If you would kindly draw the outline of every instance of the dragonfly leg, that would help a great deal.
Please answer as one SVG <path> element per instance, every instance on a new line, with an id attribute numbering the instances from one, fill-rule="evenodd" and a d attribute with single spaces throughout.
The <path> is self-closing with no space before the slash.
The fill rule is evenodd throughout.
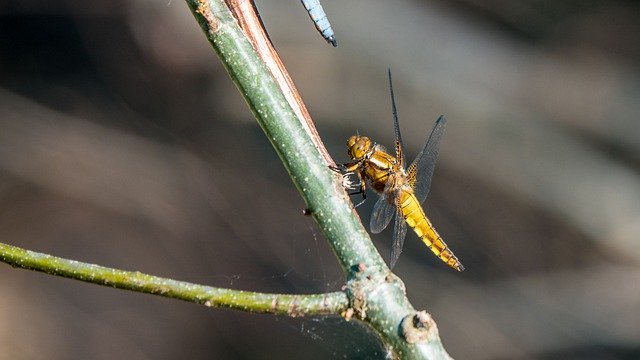
<path id="1" fill-rule="evenodd" d="M 362 166 L 362 161 L 357 161 L 357 162 L 341 164 L 337 164 L 334 166 L 329 166 L 330 169 L 334 171 L 342 174 L 353 173 L 358 171 Z"/>
<path id="2" fill-rule="evenodd" d="M 353 163 L 339 164 L 335 166 L 329 166 L 330 169 L 342 175 L 343 177 L 343 187 L 347 190 L 351 190 L 360 188 L 361 190 L 363 182 L 362 176 L 360 174 L 360 168 L 362 164 L 361 162 L 355 162 Z M 353 183 L 349 176 L 353 174 L 358 174 L 359 179 L 359 183 Z"/>
<path id="3" fill-rule="evenodd" d="M 362 200 L 358 203 L 353 206 L 356 208 L 361 205 L 366 201 L 366 182 L 362 175 L 363 174 L 359 172 L 357 173 L 356 173 L 358 177 L 358 184 L 359 190 L 355 192 L 351 193 L 349 193 L 348 192 L 349 196 L 360 194 L 362 194 Z"/>
<path id="4" fill-rule="evenodd" d="M 352 184 L 349 178 L 349 175 L 354 173 L 354 171 L 350 169 L 352 168 L 351 164 L 338 164 L 334 166 L 329 166 L 330 169 L 335 172 L 341 175 L 342 175 L 343 179 L 342 184 L 345 189 L 351 189 L 353 185 Z"/>
<path id="5" fill-rule="evenodd" d="M 354 162 L 356 163 L 339 164 L 335 166 L 329 166 L 330 169 L 343 175 L 343 187 L 346 189 L 349 196 L 357 195 L 362 193 L 362 200 L 353 207 L 357 207 L 363 204 L 366 200 L 366 182 L 359 170 L 361 166 L 361 162 Z M 354 174 L 356 174 L 358 178 L 358 183 L 352 183 L 348 176 Z M 354 192 L 348 192 L 348 191 L 353 189 L 358 189 Z"/>
<path id="6" fill-rule="evenodd" d="M 354 205 L 354 208 L 356 208 L 361 205 L 366 201 L 366 194 L 363 190 L 362 192 L 362 200 L 358 203 Z M 352 195 L 351 193 L 350 195 Z M 353 195 L 355 195 L 354 193 Z"/>

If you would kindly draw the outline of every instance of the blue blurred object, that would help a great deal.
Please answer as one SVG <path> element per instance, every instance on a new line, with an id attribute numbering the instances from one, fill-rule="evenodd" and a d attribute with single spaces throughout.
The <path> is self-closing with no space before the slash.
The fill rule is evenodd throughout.
<path id="1" fill-rule="evenodd" d="M 310 17 L 313 21 L 318 31 L 319 31 L 326 41 L 335 47 L 337 46 L 337 42 L 335 38 L 333 30 L 325 12 L 319 0 L 301 0 L 303 5 L 309 14 Z"/>

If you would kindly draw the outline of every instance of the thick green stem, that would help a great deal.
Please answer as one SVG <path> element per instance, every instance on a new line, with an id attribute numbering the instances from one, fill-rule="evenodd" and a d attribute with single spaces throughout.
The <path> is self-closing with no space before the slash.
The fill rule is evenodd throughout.
<path id="1" fill-rule="evenodd" d="M 32 270 L 106 286 L 178 299 L 211 307 L 236 309 L 249 312 L 278 314 L 296 317 L 300 316 L 330 314 L 339 314 L 348 308 L 348 297 L 342 292 L 322 294 L 298 295 L 258 293 L 205 286 L 153 276 L 141 273 L 121 270 L 75 261 L 35 252 L 0 243 L 0 260 L 15 267 Z"/>
<path id="2" fill-rule="evenodd" d="M 388 270 L 386 265 L 373 245 L 367 232 L 355 215 L 344 191 L 336 182 L 336 173 L 331 171 L 313 142 L 302 121 L 296 115 L 270 72 L 234 19 L 222 0 L 186 0 L 194 14 L 224 65 L 247 102 L 265 133 L 283 162 L 295 185 L 301 193 L 312 215 L 331 244 L 344 270 L 348 274 L 360 263 Z"/>

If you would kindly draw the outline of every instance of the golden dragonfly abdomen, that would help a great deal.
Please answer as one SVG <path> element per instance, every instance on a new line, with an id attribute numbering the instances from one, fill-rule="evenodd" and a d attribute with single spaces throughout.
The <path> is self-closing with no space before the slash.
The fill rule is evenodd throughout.
<path id="1" fill-rule="evenodd" d="M 429 220 L 424 212 L 413 191 L 404 188 L 398 195 L 398 202 L 402 215 L 408 226 L 412 228 L 425 244 L 434 254 L 451 267 L 459 271 L 463 271 L 464 267 L 443 240 Z"/>

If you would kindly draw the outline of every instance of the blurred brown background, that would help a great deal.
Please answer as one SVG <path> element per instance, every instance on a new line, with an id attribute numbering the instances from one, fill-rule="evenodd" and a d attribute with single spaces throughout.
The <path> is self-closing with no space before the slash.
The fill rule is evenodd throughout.
<path id="1" fill-rule="evenodd" d="M 323 1 L 340 45 L 334 50 L 319 37 L 298 0 L 265 0 L 257 2 L 271 37 L 302 94 L 331 153 L 338 162 L 346 161 L 345 139 L 357 130 L 390 145 L 393 137 L 386 73 L 388 66 L 393 70 L 400 118 L 409 157 L 414 156 L 440 113 L 450 120 L 426 208 L 434 224 L 467 268 L 461 275 L 446 268 L 410 232 L 396 271 L 404 280 L 414 305 L 432 312 L 449 353 L 458 359 L 636 359 L 640 355 L 640 3 L 633 1 L 565 1 L 533 0 L 510 2 L 469 0 L 409 1 L 371 0 Z M 183 2 L 179 1 L 6 1 L 0 6 L 0 241 L 73 259 L 216 286 L 272 292 L 306 293 L 339 290 L 343 280 L 335 259 L 311 219 L 301 216 L 302 200 Z M 0 266 L 0 359 L 161 359 L 384 358 L 382 351 L 359 324 L 338 319 L 292 319 L 205 308 L 173 300 L 112 289 Z M 388 259 L 390 232 L 375 237 L 376 245 Z M 358 209 L 367 222 L 373 201 Z"/>

